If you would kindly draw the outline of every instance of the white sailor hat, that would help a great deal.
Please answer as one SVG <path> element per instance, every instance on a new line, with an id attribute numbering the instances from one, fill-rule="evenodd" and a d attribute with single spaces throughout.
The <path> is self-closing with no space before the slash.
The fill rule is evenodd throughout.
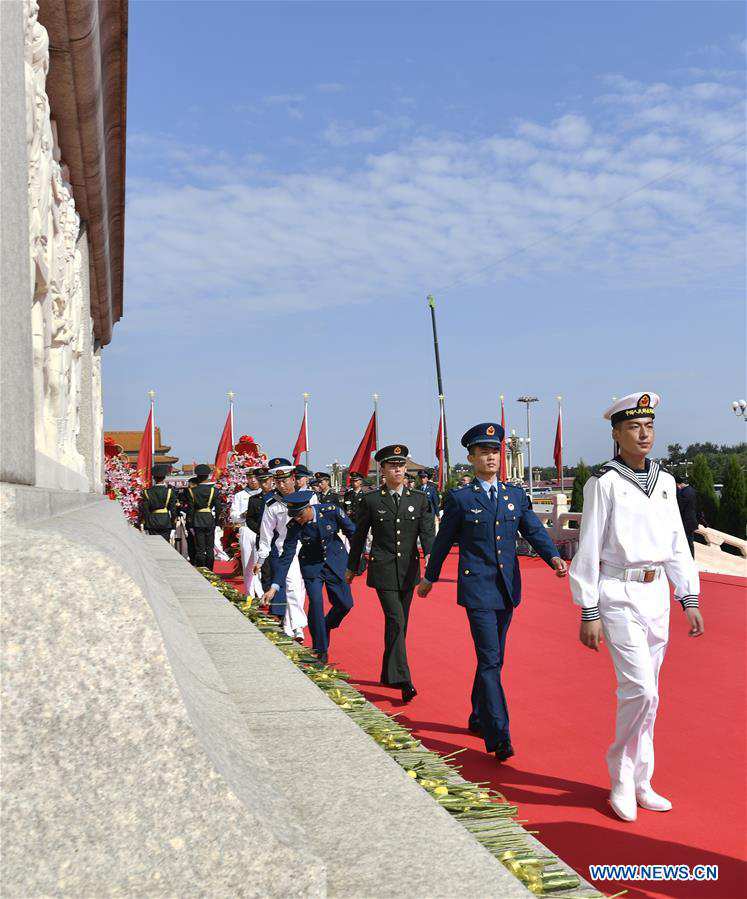
<path id="1" fill-rule="evenodd" d="M 639 391 L 627 395 L 618 400 L 604 412 L 604 418 L 610 421 L 613 427 L 623 421 L 646 417 L 655 418 L 654 410 L 660 402 L 660 396 L 654 392 Z"/>

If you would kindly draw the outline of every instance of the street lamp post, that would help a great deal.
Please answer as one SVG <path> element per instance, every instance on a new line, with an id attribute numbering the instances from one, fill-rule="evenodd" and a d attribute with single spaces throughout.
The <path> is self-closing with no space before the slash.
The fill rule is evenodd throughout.
<path id="1" fill-rule="evenodd" d="M 531 443 L 531 417 L 530 412 L 531 404 L 538 401 L 537 397 L 527 395 L 519 396 L 517 401 L 526 404 L 527 422 L 527 436 L 526 440 L 528 455 L 528 489 L 530 501 L 533 499 L 533 479 L 532 466 Z"/>
<path id="2" fill-rule="evenodd" d="M 743 399 L 739 400 L 732 401 L 731 407 L 734 414 L 739 418 L 741 418 L 745 421 L 747 421 L 747 400 Z"/>

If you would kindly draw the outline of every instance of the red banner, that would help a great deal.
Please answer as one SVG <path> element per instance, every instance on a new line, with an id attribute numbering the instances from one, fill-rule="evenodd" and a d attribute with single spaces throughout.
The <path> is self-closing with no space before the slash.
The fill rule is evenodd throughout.
<path id="1" fill-rule="evenodd" d="M 506 441 L 506 435 L 505 431 L 506 427 L 505 420 L 505 411 L 503 398 L 501 398 L 501 426 L 504 432 L 504 440 L 501 442 L 500 455 L 499 480 L 505 482 L 508 478 L 507 468 Z"/>
<path id="2" fill-rule="evenodd" d="M 154 421 L 153 423 L 153 408 L 152 405 L 149 414 L 141 440 L 136 466 L 137 473 L 142 483 L 145 487 L 150 487 L 152 483 L 153 449 Z"/>
<path id="3" fill-rule="evenodd" d="M 301 455 L 309 450 L 308 441 L 307 412 L 305 409 L 299 434 L 292 452 L 294 465 L 298 465 L 301 459 Z"/>
<path id="4" fill-rule="evenodd" d="M 346 482 L 349 486 L 351 471 L 360 473 L 363 477 L 367 476 L 369 471 L 371 454 L 376 451 L 377 447 L 376 442 L 376 413 L 374 412 L 369 422 L 362 440 L 359 445 L 350 464 Z"/>
<path id="5" fill-rule="evenodd" d="M 232 411 L 230 408 L 219 443 L 216 454 L 213 475 L 213 480 L 217 481 L 225 470 L 227 465 L 228 455 L 233 449 L 233 428 Z"/>

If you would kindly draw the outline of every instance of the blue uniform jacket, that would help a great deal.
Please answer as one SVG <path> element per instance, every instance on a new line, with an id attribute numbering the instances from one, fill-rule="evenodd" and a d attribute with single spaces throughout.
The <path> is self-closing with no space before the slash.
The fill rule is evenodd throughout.
<path id="1" fill-rule="evenodd" d="M 288 524 L 286 537 L 275 570 L 273 580 L 280 585 L 284 583 L 300 540 L 299 564 L 304 578 L 320 577 L 325 564 L 343 580 L 348 560 L 348 552 L 337 533 L 341 530 L 349 539 L 356 531 L 355 525 L 337 504 L 315 504 L 316 519 L 301 525 L 291 519 Z"/>
<path id="2" fill-rule="evenodd" d="M 506 596 L 515 607 L 521 602 L 521 582 L 516 545 L 518 531 L 548 564 L 559 553 L 540 520 L 532 510 L 527 493 L 520 487 L 497 482 L 497 511 L 493 516 L 490 499 L 475 478 L 471 484 L 450 491 L 447 495 L 444 511 L 424 575 L 430 583 L 438 580 L 444 561 L 453 543 L 459 546 L 459 563 L 457 595 L 457 603 L 471 609 L 500 609 L 506 607 Z"/>
<path id="3" fill-rule="evenodd" d="M 434 514 L 438 514 L 440 502 L 438 491 L 434 484 L 429 482 L 425 487 L 418 488 L 428 497 L 430 507 L 430 511 Z"/>

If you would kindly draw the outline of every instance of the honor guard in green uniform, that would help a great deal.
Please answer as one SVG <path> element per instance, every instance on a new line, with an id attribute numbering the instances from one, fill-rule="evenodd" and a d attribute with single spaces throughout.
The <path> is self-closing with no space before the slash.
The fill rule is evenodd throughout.
<path id="1" fill-rule="evenodd" d="M 343 496 L 343 502 L 344 510 L 349 518 L 354 522 L 357 512 L 359 504 L 365 493 L 363 476 L 357 472 L 350 472 L 349 475 L 350 486 Z"/>
<path id="2" fill-rule="evenodd" d="M 418 694 L 413 684 L 406 653 L 406 635 L 414 587 L 420 579 L 420 558 L 417 545 L 418 539 L 427 561 L 434 537 L 434 515 L 430 510 L 428 497 L 420 491 L 407 488 L 404 484 L 408 448 L 402 444 L 393 444 L 378 451 L 374 458 L 381 466 L 384 482 L 379 489 L 364 494 L 357 507 L 356 531 L 351 540 L 346 580 L 350 584 L 356 575 L 369 530 L 373 533 L 369 558 L 367 584 L 376 589 L 385 617 L 385 646 L 382 664 L 381 680 L 383 684 L 400 688 L 405 703 Z"/>
<path id="3" fill-rule="evenodd" d="M 185 517 L 185 528 L 187 536 L 187 549 L 189 562 L 194 565 L 195 563 L 195 552 L 194 531 L 191 512 L 189 488 L 197 485 L 197 480 L 194 476 L 188 479 L 187 485 L 180 491 L 178 498 L 179 511 L 184 513 Z"/>
<path id="4" fill-rule="evenodd" d="M 320 504 L 327 504 L 331 503 L 342 508 L 342 503 L 339 495 L 335 492 L 331 490 L 331 480 L 330 475 L 326 472 L 321 471 L 315 473 L 315 478 L 318 484 L 318 498 Z"/>
<path id="5" fill-rule="evenodd" d="M 216 522 L 223 509 L 223 505 L 220 494 L 215 484 L 209 482 L 211 470 L 209 465 L 202 464 L 195 467 L 196 486 L 188 488 L 189 500 L 189 513 L 191 517 L 195 544 L 195 559 L 194 564 L 198 567 L 206 567 L 212 570 L 214 565 L 214 546 Z"/>
<path id="6" fill-rule="evenodd" d="M 155 464 L 152 469 L 153 486 L 142 491 L 140 509 L 140 518 L 148 534 L 161 536 L 169 542 L 177 505 L 177 494 L 173 487 L 167 486 L 164 481 L 170 470 L 169 464 Z"/>

